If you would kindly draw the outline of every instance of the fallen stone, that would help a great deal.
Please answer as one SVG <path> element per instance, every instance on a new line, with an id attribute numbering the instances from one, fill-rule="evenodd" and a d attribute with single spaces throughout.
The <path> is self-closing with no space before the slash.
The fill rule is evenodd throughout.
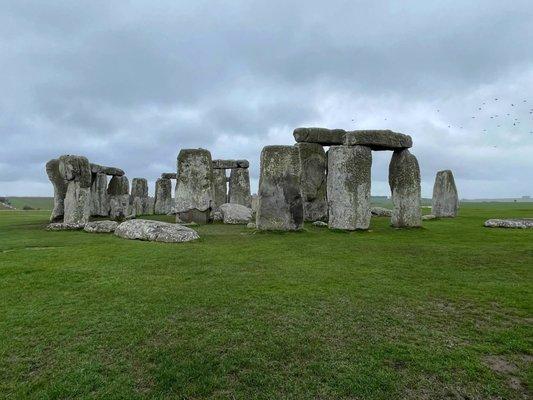
<path id="1" fill-rule="evenodd" d="M 101 216 L 105 217 L 109 215 L 109 196 L 107 192 L 107 175 L 103 173 L 93 173 L 92 176 L 91 194 L 90 199 L 91 216 Z"/>
<path id="2" fill-rule="evenodd" d="M 91 208 L 90 200 L 91 192 L 90 188 L 92 179 L 90 164 L 86 157 L 71 155 L 64 155 L 59 158 L 59 171 L 64 180 L 68 181 L 64 204 L 64 215 L 63 222 L 67 224 L 76 225 L 85 224 L 89 220 Z"/>
<path id="3" fill-rule="evenodd" d="M 326 146 L 337 145 L 343 145 L 346 131 L 339 129 L 332 129 L 312 127 L 301 127 L 295 129 L 293 133 L 296 142 L 301 143 L 299 142 L 315 143 Z"/>
<path id="4" fill-rule="evenodd" d="M 154 214 L 166 215 L 171 212 L 172 208 L 172 187 L 171 180 L 167 178 L 160 178 L 156 180 L 155 189 Z"/>
<path id="5" fill-rule="evenodd" d="M 248 168 L 249 164 L 248 160 L 229 160 L 215 159 L 217 160 L 213 160 L 212 165 L 213 165 L 213 169 L 227 169 L 244 168 Z"/>
<path id="6" fill-rule="evenodd" d="M 213 221 L 218 222 L 223 221 L 223 216 L 221 211 L 216 211 L 214 212 L 213 213 Z"/>
<path id="7" fill-rule="evenodd" d="M 113 176 L 108 185 L 108 191 L 110 207 L 110 213 L 109 215 L 111 219 L 119 220 L 123 220 L 130 215 L 130 206 L 129 183 L 127 176 Z"/>
<path id="8" fill-rule="evenodd" d="M 328 226 L 333 229 L 354 230 L 363 230 L 368 229 L 371 217 L 370 208 L 371 175 L 372 155 L 369 147 L 361 146 L 331 146 L 328 152 L 328 164 L 327 195 L 329 210 Z"/>
<path id="9" fill-rule="evenodd" d="M 174 224 L 158 221 L 138 219 L 123 222 L 116 227 L 114 234 L 119 237 L 127 239 L 132 239 L 148 241 L 153 241 L 171 243 L 180 243 L 199 239 L 198 233 L 192 229 L 178 224 Z"/>
<path id="10" fill-rule="evenodd" d="M 249 170 L 242 168 L 238 168 L 236 169 L 232 169 L 230 175 L 229 188 L 228 199 L 229 203 L 238 204 L 242 205 L 249 208 L 251 207 L 251 198 L 250 183 Z"/>
<path id="11" fill-rule="evenodd" d="M 313 225 L 317 227 L 328 227 L 328 224 L 326 222 L 322 221 L 317 221 L 313 222 Z"/>
<path id="12" fill-rule="evenodd" d="M 177 179 L 177 173 L 162 173 L 161 176 L 162 179 Z"/>
<path id="13" fill-rule="evenodd" d="M 256 229 L 256 224 L 254 222 L 250 222 L 245 226 L 249 229 Z"/>
<path id="14" fill-rule="evenodd" d="M 456 217 L 458 212 L 459 202 L 458 194 L 453 175 L 452 170 L 444 170 L 438 172 L 436 176 L 433 191 L 432 212 L 437 218 L 448 217 Z"/>
<path id="15" fill-rule="evenodd" d="M 399 150 L 412 147 L 412 138 L 408 135 L 391 131 L 392 130 L 357 130 L 346 132 L 344 139 L 344 145 L 361 145 L 369 147 L 373 150 L 379 151 L 382 150 Z"/>
<path id="16" fill-rule="evenodd" d="M 295 145 L 298 150 L 299 154 L 301 173 L 301 187 L 304 211 L 304 221 L 322 221 L 327 220 L 328 211 L 326 194 L 327 190 L 326 183 L 326 174 L 327 162 L 324 150 L 321 145 L 314 143 L 298 143 Z"/>
<path id="17" fill-rule="evenodd" d="M 256 218 L 256 225 L 259 230 L 300 230 L 303 226 L 303 204 L 300 187 L 300 165 L 298 148 L 291 146 L 265 146 L 261 153 L 259 189 L 259 197 Z"/>
<path id="18" fill-rule="evenodd" d="M 227 180 L 226 176 L 225 169 L 213 169 L 214 185 L 214 204 L 213 208 L 216 210 L 223 204 L 228 203 L 227 188 Z"/>
<path id="19" fill-rule="evenodd" d="M 99 173 L 112 176 L 121 176 L 125 175 L 125 172 L 121 169 L 113 167 L 104 166 L 92 163 L 90 164 L 91 168 L 91 172 L 94 174 L 99 174 Z"/>
<path id="20" fill-rule="evenodd" d="M 226 203 L 220 206 L 220 211 L 222 215 L 223 222 L 226 224 L 246 224 L 251 221 L 252 217 L 252 209 L 245 206 L 238 204 L 230 203 Z"/>
<path id="21" fill-rule="evenodd" d="M 398 150 L 393 153 L 389 167 L 389 184 L 392 195 L 393 209 L 391 219 L 391 226 L 398 228 L 408 227 L 421 227 L 421 209 L 420 205 L 421 199 L 421 182 L 419 165 L 415 156 L 406 149 L 404 150 Z"/>
<path id="22" fill-rule="evenodd" d="M 436 219 L 436 216 L 432 214 L 425 214 L 427 215 L 422 215 L 421 219 L 424 220 L 429 220 Z"/>
<path id="23" fill-rule="evenodd" d="M 484 226 L 492 228 L 515 228 L 524 229 L 533 228 L 533 218 L 523 218 L 521 219 L 490 219 L 484 222 Z"/>
<path id="24" fill-rule="evenodd" d="M 56 223 L 51 223 L 47 225 L 46 230 L 53 231 L 74 230 L 80 230 L 84 229 L 85 224 L 66 223 L 60 222 L 54 222 Z"/>
<path id="25" fill-rule="evenodd" d="M 372 216 L 381 217 L 391 217 L 392 215 L 392 211 L 393 210 L 382 207 L 371 207 L 370 211 Z"/>
<path id="26" fill-rule="evenodd" d="M 53 159 L 48 161 L 46 165 L 46 171 L 49 179 L 52 183 L 54 190 L 54 204 L 52 212 L 50 218 L 50 222 L 57 222 L 63 220 L 64 216 L 64 202 L 67 190 L 68 182 L 64 179 L 59 170 L 59 165 L 60 163 L 58 159 Z"/>
<path id="27" fill-rule="evenodd" d="M 85 223 L 84 231 L 91 233 L 113 233 L 118 225 L 118 222 L 114 221 L 93 221 L 86 224 Z"/>
<path id="28" fill-rule="evenodd" d="M 179 154 L 177 160 L 178 174 L 175 195 L 175 206 L 181 220 L 185 222 L 192 222 L 205 223 L 210 221 L 211 215 L 211 210 L 214 205 L 214 181 L 211 155 L 209 151 L 204 149 L 182 149 Z"/>

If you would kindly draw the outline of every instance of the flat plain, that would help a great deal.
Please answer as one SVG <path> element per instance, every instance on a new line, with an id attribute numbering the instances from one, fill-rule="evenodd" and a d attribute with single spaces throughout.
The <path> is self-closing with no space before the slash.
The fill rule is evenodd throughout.
<path id="1" fill-rule="evenodd" d="M 533 346 L 533 230 L 484 229 L 483 222 L 488 218 L 533 217 L 533 203 L 463 203 L 459 218 L 424 221 L 422 229 L 400 230 L 390 228 L 388 218 L 373 218 L 370 232 L 338 232 L 307 225 L 302 233 L 259 233 L 245 227 L 217 224 L 196 227 L 202 239 L 190 243 L 170 244 L 123 240 L 109 234 L 90 234 L 82 231 L 46 232 L 47 211 L 0 211 L 0 398 L 58 399 L 62 398 L 123 399 L 147 398 L 326 399 L 521 399 L 531 397 Z M 171 221 L 170 216 L 148 218 Z"/>

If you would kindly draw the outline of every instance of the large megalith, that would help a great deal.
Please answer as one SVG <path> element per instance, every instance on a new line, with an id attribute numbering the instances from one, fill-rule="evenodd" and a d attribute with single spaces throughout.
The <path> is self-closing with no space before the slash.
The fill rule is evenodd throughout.
<path id="1" fill-rule="evenodd" d="M 327 161 L 325 151 L 321 145 L 314 143 L 298 143 L 294 146 L 298 149 L 301 169 L 301 188 L 304 210 L 304 217 L 305 221 L 326 221 L 328 217 L 326 178 Z"/>
<path id="2" fill-rule="evenodd" d="M 214 210 L 218 210 L 221 205 L 228 202 L 227 189 L 227 181 L 225 169 L 213 169 L 214 187 L 214 204 L 213 206 Z"/>
<path id="3" fill-rule="evenodd" d="M 131 203 L 131 211 L 133 215 L 143 215 L 150 214 L 150 204 L 148 196 L 148 184 L 146 178 L 133 178 L 131 188 L 131 195 L 130 199 Z"/>
<path id="4" fill-rule="evenodd" d="M 113 176 L 110 181 L 108 187 L 108 191 L 110 206 L 110 219 L 123 220 L 130 215 L 130 206 L 129 183 L 129 179 L 125 176 Z"/>
<path id="5" fill-rule="evenodd" d="M 208 223 L 211 219 L 211 212 L 214 205 L 214 185 L 212 159 L 209 151 L 204 149 L 182 149 L 177 158 L 177 180 L 175 194 L 176 210 L 178 220 L 186 222 Z"/>
<path id="6" fill-rule="evenodd" d="M 298 148 L 291 146 L 265 146 L 261 152 L 258 203 L 256 217 L 256 225 L 259 230 L 298 230 L 302 228 L 304 219 L 302 198 L 300 188 L 300 165 Z"/>
<path id="7" fill-rule="evenodd" d="M 52 183 L 54 190 L 54 204 L 52 212 L 50 218 L 50 222 L 58 222 L 63 220 L 64 214 L 64 202 L 67 190 L 68 183 L 61 174 L 59 170 L 59 163 L 60 163 L 58 159 L 53 159 L 48 161 L 46 165 L 46 171 L 49 179 Z"/>
<path id="8" fill-rule="evenodd" d="M 370 206 L 371 180 L 371 167 L 372 161 L 371 148 L 364 146 L 343 146 L 330 146 L 327 157 L 328 161 L 327 194 L 329 213 L 328 226 L 333 229 L 354 230 L 361 230 L 368 229 L 371 217 Z"/>
<path id="9" fill-rule="evenodd" d="M 171 213 L 172 207 L 172 187 L 171 180 L 166 178 L 160 178 L 156 180 L 155 189 L 155 193 L 154 214 L 161 214 L 165 215 Z"/>
<path id="10" fill-rule="evenodd" d="M 421 182 L 419 165 L 415 156 L 406 149 L 402 150 L 394 151 L 389 167 L 389 184 L 392 195 L 393 209 L 391 219 L 391 225 L 398 228 L 407 227 L 420 227 L 422 219 L 421 212 Z"/>
<path id="11" fill-rule="evenodd" d="M 109 215 L 109 197 L 107 193 L 107 174 L 100 172 L 94 173 L 93 171 L 92 175 L 91 194 L 90 198 L 91 208 L 91 216 L 100 216 L 104 217 Z"/>
<path id="12" fill-rule="evenodd" d="M 456 217 L 458 212 L 459 202 L 458 194 L 453 174 L 451 170 L 438 171 L 436 176 L 433 190 L 432 209 L 432 213 L 437 217 Z"/>
<path id="13" fill-rule="evenodd" d="M 231 169 L 229 183 L 229 203 L 242 205 L 246 207 L 251 208 L 251 202 L 250 179 L 249 172 L 248 168 L 235 168 Z"/>
<path id="14" fill-rule="evenodd" d="M 90 163 L 86 157 L 73 155 L 64 155 L 59 158 L 59 171 L 63 179 L 67 181 L 67 190 L 65 195 L 64 208 L 64 224 L 75 224 L 82 225 L 89 221 L 90 213 L 90 202 L 91 180 L 92 180 Z"/>

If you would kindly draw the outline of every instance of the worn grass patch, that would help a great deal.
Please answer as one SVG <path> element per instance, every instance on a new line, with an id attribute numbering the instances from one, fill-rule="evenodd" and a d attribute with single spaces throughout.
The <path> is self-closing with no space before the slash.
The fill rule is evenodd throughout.
<path id="1" fill-rule="evenodd" d="M 43 229 L 48 216 L 46 212 L 1 212 L 0 222 L 0 398 L 208 398 L 269 399 L 276 398 L 365 399 L 418 398 L 521 399 L 529 395 L 532 385 L 533 230 L 487 229 L 481 225 L 490 217 L 533 217 L 533 204 L 463 204 L 459 218 L 425 221 L 423 229 L 401 230 L 389 228 L 387 218 L 373 218 L 370 232 L 339 233 L 309 225 L 299 234 L 259 234 L 243 226 L 212 225 L 196 227 L 202 239 L 180 245 L 123 240 L 112 235 L 77 232 L 48 232 Z M 150 217 L 170 221 L 171 217 Z"/>

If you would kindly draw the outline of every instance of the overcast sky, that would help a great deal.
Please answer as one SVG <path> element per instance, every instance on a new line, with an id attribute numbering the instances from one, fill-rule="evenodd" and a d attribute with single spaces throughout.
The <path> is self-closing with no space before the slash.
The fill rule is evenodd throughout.
<path id="1" fill-rule="evenodd" d="M 459 1 L 276 1 L 174 1 L 48 1 L 0 0 L 0 195 L 51 195 L 53 191 L 44 169 L 45 162 L 62 154 L 81 154 L 92 162 L 124 168 L 129 178 L 146 177 L 152 184 L 162 172 L 175 172 L 176 156 L 181 148 L 207 147 L 215 158 L 245 158 L 251 160 L 252 190 L 257 191 L 259 153 L 266 144 L 293 144 L 292 130 L 300 125 L 350 129 L 390 129 L 412 135 L 423 178 L 423 196 L 430 196 L 436 170 L 453 169 L 461 198 L 533 195 L 533 8 L 531 0 Z M 374 152 L 372 191 L 376 195 L 389 195 L 387 173 L 391 152 Z"/>

